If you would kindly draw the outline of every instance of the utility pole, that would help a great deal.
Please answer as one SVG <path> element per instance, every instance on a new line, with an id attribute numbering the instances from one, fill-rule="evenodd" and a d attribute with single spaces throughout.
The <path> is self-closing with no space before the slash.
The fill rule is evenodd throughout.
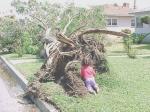
<path id="1" fill-rule="evenodd" d="M 136 6 L 136 0 L 134 0 L 134 9 L 138 8 Z"/>

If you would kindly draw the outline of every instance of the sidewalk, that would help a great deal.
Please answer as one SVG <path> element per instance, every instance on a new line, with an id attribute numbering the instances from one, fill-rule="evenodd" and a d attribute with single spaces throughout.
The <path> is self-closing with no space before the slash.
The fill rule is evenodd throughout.
<path id="1" fill-rule="evenodd" d="M 112 56 L 108 55 L 107 57 L 129 57 L 126 55 L 121 55 L 119 56 L 120 55 L 116 56 L 118 55 L 114 56 L 116 55 Z M 145 54 L 147 55 L 135 55 L 138 57 L 149 57 L 150 55 L 150 54 Z"/>
<path id="2" fill-rule="evenodd" d="M 38 61 L 38 59 L 21 59 L 15 60 L 17 59 L 14 60 L 10 59 L 12 60 L 8 60 L 13 64 L 19 64 L 23 63 L 34 62 Z"/>

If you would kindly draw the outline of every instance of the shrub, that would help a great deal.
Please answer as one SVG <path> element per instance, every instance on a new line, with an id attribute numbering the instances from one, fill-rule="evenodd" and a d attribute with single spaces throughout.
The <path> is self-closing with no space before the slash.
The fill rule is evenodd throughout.
<path id="1" fill-rule="evenodd" d="M 133 43 L 133 40 L 131 35 L 130 37 L 128 37 L 124 38 L 124 46 L 128 56 L 130 57 L 128 58 L 136 58 L 136 50 L 132 47 Z"/>
<path id="2" fill-rule="evenodd" d="M 136 51 L 137 53 L 136 49 L 132 48 L 128 51 L 128 53 L 127 54 L 129 58 L 135 59 L 136 57 Z"/>
<path id="3" fill-rule="evenodd" d="M 141 18 L 141 22 L 146 24 L 150 24 L 150 16 L 145 16 Z"/>
<path id="4" fill-rule="evenodd" d="M 22 46 L 26 54 L 27 52 L 28 54 L 28 47 L 32 45 L 32 38 L 31 40 L 30 36 L 28 32 L 24 32 L 21 37 Z"/>
<path id="5" fill-rule="evenodd" d="M 132 34 L 131 37 L 133 41 L 133 43 L 138 44 L 140 44 L 143 40 L 145 37 L 143 34 Z"/>
<path id="6" fill-rule="evenodd" d="M 22 57 L 24 53 L 24 51 L 21 46 L 19 46 L 16 48 L 16 52 L 18 55 L 18 57 Z"/>
<path id="7" fill-rule="evenodd" d="M 36 55 L 39 51 L 39 47 L 35 45 L 31 45 L 27 47 L 27 51 L 26 52 L 27 54 L 31 54 Z"/>

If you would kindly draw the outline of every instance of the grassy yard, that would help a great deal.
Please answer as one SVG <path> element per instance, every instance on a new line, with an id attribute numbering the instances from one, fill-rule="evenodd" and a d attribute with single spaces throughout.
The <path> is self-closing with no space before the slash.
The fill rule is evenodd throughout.
<path id="1" fill-rule="evenodd" d="M 14 60 L 18 59 L 16 60 L 21 59 L 35 59 L 40 58 L 38 56 L 29 54 L 24 54 L 23 57 L 18 57 L 18 54 L 13 53 L 11 54 L 7 54 L 3 55 L 4 57 L 8 59 Z"/>
<path id="2" fill-rule="evenodd" d="M 39 61 L 27 63 L 15 64 L 15 67 L 24 75 L 26 75 L 24 76 L 28 79 L 26 80 L 32 81 L 33 77 L 34 79 L 34 74 L 39 70 L 43 63 L 42 59 L 41 61 L 40 59 Z"/>
<path id="3" fill-rule="evenodd" d="M 18 57 L 18 55 L 14 53 L 15 54 L 7 54 L 3 55 L 6 59 L 11 60 L 26 60 L 35 59 L 35 61 L 33 62 L 28 62 L 16 64 L 14 66 L 24 75 L 26 75 L 24 76 L 28 79 L 27 80 L 31 81 L 34 77 L 34 75 L 33 74 L 37 72 L 40 68 L 42 65 L 44 61 L 45 60 L 41 59 L 35 55 L 27 54 L 23 55 L 23 57 Z"/>
<path id="4" fill-rule="evenodd" d="M 46 92 L 46 94 L 50 96 L 53 101 L 60 107 L 63 112 L 150 112 L 150 105 L 149 107 L 150 101 L 150 56 L 141 57 L 137 57 L 137 59 L 130 59 L 127 57 L 109 57 L 108 55 L 108 60 L 110 68 L 110 73 L 105 74 L 97 75 L 96 79 L 101 89 L 101 91 L 98 95 L 94 96 L 95 95 L 89 95 L 83 98 L 80 98 L 70 97 L 65 94 L 62 88 L 58 85 L 52 82 L 44 83 L 41 88 L 42 90 Z M 20 64 L 16 64 L 15 66 L 28 77 L 28 81 L 32 79 L 34 73 L 39 69 L 42 64 L 42 61 L 38 61 L 36 62 Z M 134 46 L 139 50 L 141 54 L 145 53 L 150 54 L 150 46 L 148 45 L 142 45 L 138 46 Z M 124 54 L 122 52 L 119 54 L 119 51 L 121 51 L 121 44 L 119 44 L 114 47 L 112 47 L 106 50 L 109 50 L 111 54 L 115 53 L 115 55 L 120 55 Z M 112 51 L 116 51 L 117 52 L 112 52 Z"/>
<path id="5" fill-rule="evenodd" d="M 106 46 L 106 49 L 107 55 L 113 56 L 120 55 L 126 55 L 126 52 L 125 52 L 123 43 L 114 43 L 114 44 L 110 46 Z M 149 54 L 150 56 L 150 44 L 142 44 L 138 45 L 133 45 L 133 46 L 136 50 L 136 54 L 139 55 L 145 55 Z"/>
<path id="6" fill-rule="evenodd" d="M 150 101 L 150 57 L 145 57 L 136 59 L 122 58 L 118 58 L 110 57 L 112 58 L 108 58 L 108 59 L 110 66 L 111 71 L 110 74 L 106 74 L 100 75 L 97 76 L 97 82 L 100 86 L 101 87 L 101 91 L 98 95 L 94 96 L 95 95 L 90 95 L 84 98 L 78 98 L 68 97 L 67 95 L 63 94 L 63 90 L 60 89 L 60 87 L 54 86 L 55 85 L 51 82 L 43 85 L 43 91 L 45 88 L 45 90 L 59 106 L 63 111 L 64 112 L 149 112 L 150 110 L 150 105 L 149 107 Z M 53 87 L 58 87 L 53 89 L 52 90 Z"/>
<path id="7" fill-rule="evenodd" d="M 131 59 L 124 57 L 117 58 L 115 57 L 109 57 L 108 59 L 110 68 L 111 70 L 110 74 L 107 74 L 97 75 L 97 82 L 100 86 L 101 87 L 101 91 L 98 95 L 94 96 L 95 95 L 90 95 L 84 98 L 78 98 L 70 97 L 66 95 L 61 87 L 51 82 L 43 84 L 42 88 L 52 99 L 62 110 L 64 112 L 149 112 L 150 110 L 150 105 L 149 107 L 150 101 L 150 57 L 140 57 L 136 59 Z M 19 69 L 20 69 L 27 74 L 31 74 L 35 73 L 40 66 L 41 66 L 42 62 L 36 62 L 34 63 L 19 64 L 15 66 Z"/>

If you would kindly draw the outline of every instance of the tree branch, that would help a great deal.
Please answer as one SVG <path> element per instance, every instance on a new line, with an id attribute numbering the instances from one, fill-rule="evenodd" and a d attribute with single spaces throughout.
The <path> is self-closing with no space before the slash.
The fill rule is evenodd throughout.
<path id="1" fill-rule="evenodd" d="M 77 53 L 79 51 L 77 50 L 73 50 L 75 51 L 65 52 L 60 52 L 60 51 L 58 52 L 62 55 L 68 56 L 71 56 Z"/>
<path id="2" fill-rule="evenodd" d="M 67 29 L 72 22 L 73 20 L 74 19 L 69 16 L 71 15 L 68 15 L 69 21 L 64 28 L 62 33 L 65 34 L 67 30 Z"/>
<path id="3" fill-rule="evenodd" d="M 66 36 L 62 33 L 58 32 L 60 33 L 56 33 L 57 40 L 61 42 L 71 46 L 74 47 L 75 46 L 73 41 Z"/>
<path id="4" fill-rule="evenodd" d="M 29 16 L 32 17 L 32 18 L 38 20 L 41 24 L 42 22 L 43 26 L 41 25 L 42 28 L 46 30 L 48 28 L 46 24 L 47 23 L 45 23 L 39 18 L 35 16 L 31 15 Z"/>
<path id="5" fill-rule="evenodd" d="M 81 26 L 76 29 L 70 34 L 69 35 L 68 37 L 70 38 L 70 37 L 81 29 L 85 27 L 87 25 L 83 25 Z"/>
<path id="6" fill-rule="evenodd" d="M 82 63 L 78 60 L 74 60 L 72 61 L 71 61 L 68 63 L 67 64 L 65 67 L 65 72 L 69 71 L 68 70 L 68 67 L 72 64 L 78 64 Z"/>

